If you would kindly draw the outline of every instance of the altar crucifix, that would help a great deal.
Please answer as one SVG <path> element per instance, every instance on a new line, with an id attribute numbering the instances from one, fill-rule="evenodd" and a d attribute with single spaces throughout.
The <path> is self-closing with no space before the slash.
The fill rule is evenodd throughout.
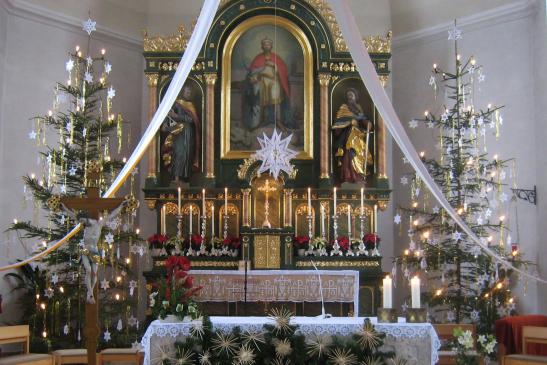
<path id="1" fill-rule="evenodd" d="M 258 190 L 264 193 L 265 194 L 264 211 L 264 220 L 262 224 L 263 229 L 264 228 L 271 228 L 271 224 L 269 220 L 269 193 L 272 192 L 276 191 L 276 189 L 274 186 L 270 186 L 269 181 L 271 180 L 267 179 L 264 184 L 263 186 L 258 187 Z"/>
<path id="2" fill-rule="evenodd" d="M 87 176 L 86 193 L 87 197 L 83 198 L 62 198 L 61 202 L 68 214 L 75 218 L 77 217 L 75 213 L 78 210 L 84 212 L 87 216 L 79 219 L 84 229 L 82 261 L 86 271 L 86 284 L 88 291 L 86 301 L 86 320 L 84 334 L 86 338 L 86 346 L 87 350 L 88 364 L 96 364 L 97 340 L 99 334 L 98 307 L 98 291 L 96 286 L 98 262 L 100 258 L 97 245 L 101 235 L 102 228 L 107 221 L 117 215 L 124 205 L 124 199 L 120 198 L 101 198 L 99 185 L 101 165 L 98 161 L 89 161 L 87 169 Z M 99 218 L 99 214 L 105 211 L 111 211 L 108 217 L 104 216 L 102 222 Z"/>

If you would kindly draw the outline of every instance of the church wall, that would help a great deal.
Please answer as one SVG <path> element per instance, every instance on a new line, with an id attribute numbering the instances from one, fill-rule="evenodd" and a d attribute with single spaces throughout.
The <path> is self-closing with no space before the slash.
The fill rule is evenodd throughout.
<path id="1" fill-rule="evenodd" d="M 540 129 L 540 121 L 535 122 L 533 88 L 535 75 L 533 65 L 534 51 L 533 38 L 529 36 L 533 30 L 532 6 L 518 2 L 512 10 L 487 12 L 462 19 L 463 37 L 459 45 L 463 59 L 474 54 L 478 63 L 485 66 L 486 82 L 480 86 L 481 92 L 476 98 L 476 106 L 490 103 L 507 106 L 501 111 L 504 120 L 499 141 L 489 133 L 488 141 L 490 157 L 496 153 L 502 158 L 516 158 L 518 174 L 518 187 L 531 188 L 543 181 L 537 174 L 541 163 L 545 166 L 544 161 L 535 161 L 533 157 L 539 155 L 534 139 L 529 137 Z M 415 33 L 410 37 L 403 36 L 394 38 L 393 61 L 393 97 L 396 110 L 418 151 L 426 150 L 426 155 L 438 154 L 430 139 L 437 137 L 425 128 L 408 129 L 408 121 L 422 116 L 425 110 L 438 111 L 433 108 L 435 104 L 433 90 L 428 84 L 433 62 L 445 68 L 454 64 L 453 43 L 447 41 L 447 29 L 451 23 L 445 23 L 444 29 L 437 31 L 426 30 L 422 33 Z M 520 200 L 518 206 L 518 221 L 520 232 L 520 247 L 527 260 L 538 263 L 538 247 L 544 246 L 542 236 L 545 219 L 536 218 L 540 208 Z M 544 293 L 538 294 L 536 283 L 521 281 L 514 287 L 519 303 L 519 310 L 529 313 L 537 311 L 546 298 Z M 396 203 L 407 207 L 409 198 L 408 186 L 404 188 L 400 183 L 401 173 L 411 171 L 410 165 L 403 164 L 401 152 L 394 146 L 394 173 L 393 177 L 394 197 Z M 398 242 L 396 250 L 399 254 L 408 246 L 407 225 L 400 227 L 394 226 L 395 238 Z M 514 207 L 509 214 L 512 220 L 509 224 L 515 229 Z M 402 302 L 405 291 L 398 292 L 398 301 Z M 511 234 L 516 239 L 516 232 Z"/>
<path id="2" fill-rule="evenodd" d="M 0 226 L 2 231 L 7 228 L 14 218 L 30 220 L 34 217 L 32 206 L 22 209 L 23 191 L 22 174 L 38 173 L 36 162 L 39 148 L 27 137 L 32 128 L 29 118 L 46 113 L 52 107 L 54 83 L 66 80 L 65 64 L 68 51 L 78 44 L 83 48 L 86 44 L 87 40 L 80 28 L 43 15 L 30 12 L 10 11 L 7 20 L 7 32 L 6 46 L 2 47 L 2 35 L 6 33 L 0 29 L 0 49 L 5 49 L 6 53 L 4 77 L 1 84 L 5 92 L 0 105 L 0 159 Z M 117 92 L 114 101 L 114 112 L 122 112 L 126 121 L 132 121 L 131 134 L 133 141 L 140 135 L 143 73 L 142 47 L 138 44 L 131 44 L 124 40 L 116 39 L 96 32 L 98 40 L 92 42 L 92 48 L 98 55 L 101 48 L 105 48 L 112 66 L 111 81 Z M 10 294 L 10 287 L 6 281 L 0 279 L 0 292 L 4 297 L 3 312 L 0 316 L 0 322 L 16 319 L 17 310 L 14 305 L 15 297 Z M 8 246 L 0 244 L 0 257 L 11 259 L 24 256 L 23 250 L 18 242 L 14 241 Z M 0 27 L 4 26 L 5 22 L 0 9 Z M 127 144 L 122 155 L 128 156 Z M 50 135 L 49 141 L 59 138 Z M 34 242 L 30 242 L 27 249 L 31 249 Z M 3 235 L 0 242 L 4 242 L 7 238 Z M 48 224 L 42 219 L 41 224 Z M 2 259 L 2 264 L 8 262 Z"/>
<path id="3" fill-rule="evenodd" d="M 534 157 L 531 156 L 532 163 L 535 157 L 535 168 L 538 174 L 536 183 L 538 195 L 538 201 L 536 217 L 537 233 L 538 257 L 543 259 L 538 260 L 538 269 L 543 278 L 547 277 L 547 244 L 546 245 L 547 229 L 545 223 L 547 219 L 547 186 L 545 183 L 547 179 L 547 144 L 544 142 L 547 141 L 547 117 L 545 111 L 545 105 L 547 105 L 547 75 L 545 72 L 545 65 L 547 65 L 547 38 L 546 5 L 545 1 L 536 0 L 535 24 L 535 28 L 532 33 L 534 42 L 534 53 L 532 69 L 534 73 L 535 85 L 534 91 L 535 95 L 534 101 L 535 105 L 535 139 L 537 148 Z M 538 312 L 543 313 L 547 313 L 547 302 L 545 294 L 538 298 Z M 547 284 L 540 284 L 538 288 L 538 293 L 547 293 Z"/>

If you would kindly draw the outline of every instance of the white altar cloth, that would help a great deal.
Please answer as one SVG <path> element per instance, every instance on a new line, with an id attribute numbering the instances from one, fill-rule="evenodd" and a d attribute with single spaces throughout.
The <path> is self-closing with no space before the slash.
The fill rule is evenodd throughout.
<path id="1" fill-rule="evenodd" d="M 194 276 L 194 286 L 204 286 L 193 299 L 199 302 L 241 302 L 245 301 L 252 302 L 321 302 L 321 292 L 319 282 L 321 276 L 322 292 L 325 302 L 353 302 L 354 312 L 358 316 L 359 301 L 359 272 L 354 270 L 249 270 L 245 276 L 245 271 L 223 270 L 190 270 L 190 275 Z M 245 279 L 247 283 L 245 296 Z"/>
<path id="2" fill-rule="evenodd" d="M 378 331 L 386 334 L 384 345 L 386 349 L 395 351 L 397 355 L 408 360 L 409 365 L 437 364 L 438 360 L 438 351 L 440 347 L 440 341 L 431 323 L 405 323 L 404 318 L 399 318 L 399 323 L 377 323 L 376 317 L 369 318 Z M 157 352 L 166 346 L 172 346 L 177 338 L 188 336 L 193 325 L 193 322 L 168 322 L 157 320 L 151 323 L 143 337 L 141 343 L 145 352 L 144 365 L 156 363 L 151 361 L 158 356 Z M 304 335 L 319 334 L 325 334 L 347 336 L 357 331 L 364 321 L 365 317 L 335 317 L 327 319 L 319 319 L 315 317 L 293 317 L 290 324 L 299 325 L 298 331 Z M 229 332 L 233 327 L 238 326 L 243 330 L 253 331 L 262 330 L 263 324 L 273 324 L 272 320 L 266 317 L 210 317 L 214 329 Z"/>

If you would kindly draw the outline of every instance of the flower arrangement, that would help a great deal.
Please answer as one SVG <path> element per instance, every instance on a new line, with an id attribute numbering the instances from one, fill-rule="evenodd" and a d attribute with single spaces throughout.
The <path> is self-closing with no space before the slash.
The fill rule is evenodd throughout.
<path id="1" fill-rule="evenodd" d="M 149 237 L 148 237 L 147 241 L 149 244 L 150 248 L 156 248 L 160 249 L 164 247 L 164 244 L 168 241 L 168 237 L 166 235 L 162 234 L 155 234 Z"/>
<path id="2" fill-rule="evenodd" d="M 310 241 L 310 240 L 309 236 L 295 236 L 293 240 L 293 247 L 298 250 L 299 249 L 304 249 L 304 250 L 308 248 Z"/>
<path id="3" fill-rule="evenodd" d="M 367 233 L 363 238 L 363 243 L 364 243 L 367 250 L 372 250 L 376 248 L 378 248 L 378 246 L 381 240 L 379 236 L 375 233 Z"/>
<path id="4" fill-rule="evenodd" d="M 190 261 L 185 256 L 170 256 L 165 263 L 167 273 L 165 278 L 161 280 L 153 286 L 153 291 L 149 297 L 149 304 L 155 317 L 163 319 L 169 315 L 174 315 L 183 321 L 187 316 L 194 319 L 200 316 L 197 305 L 191 298 L 203 287 L 193 287 L 193 277 L 188 275 L 191 265 Z"/>
<path id="5" fill-rule="evenodd" d="M 456 361 L 456 365 L 479 365 L 480 361 L 480 355 L 490 357 L 494 352 L 496 344 L 497 343 L 493 335 L 479 335 L 477 342 L 477 351 L 475 351 L 475 342 L 471 331 L 469 330 L 464 331 L 460 326 L 454 329 L 453 334 L 455 339 Z"/>
<path id="6" fill-rule="evenodd" d="M 347 252 L 349 250 L 350 246 L 350 241 L 348 237 L 346 236 L 339 236 L 337 240 L 341 251 L 343 252 Z M 334 245 L 334 241 L 332 244 Z"/>

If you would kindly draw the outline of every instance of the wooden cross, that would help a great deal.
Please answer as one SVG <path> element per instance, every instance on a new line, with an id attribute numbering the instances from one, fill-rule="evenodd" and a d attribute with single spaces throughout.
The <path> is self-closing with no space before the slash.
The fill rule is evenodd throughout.
<path id="1" fill-rule="evenodd" d="M 97 161 L 89 161 L 87 171 L 86 198 L 62 198 L 61 201 L 65 206 L 73 210 L 86 211 L 91 219 L 98 220 L 100 213 L 106 210 L 110 211 L 118 207 L 125 200 L 121 198 L 100 198 L 100 163 Z M 96 364 L 96 356 L 98 343 L 99 329 L 98 285 L 95 285 L 93 290 L 95 299 L 95 303 L 91 304 L 86 301 L 86 318 L 84 332 L 86 343 L 88 364 Z"/>

